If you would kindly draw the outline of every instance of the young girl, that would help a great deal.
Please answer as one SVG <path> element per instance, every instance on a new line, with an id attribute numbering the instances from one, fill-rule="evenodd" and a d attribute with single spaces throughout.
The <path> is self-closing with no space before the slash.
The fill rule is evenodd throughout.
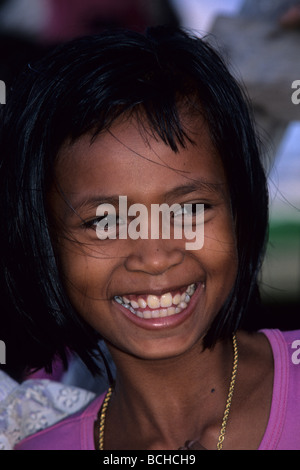
<path id="1" fill-rule="evenodd" d="M 48 371 L 56 357 L 67 363 L 67 351 L 74 351 L 96 375 L 99 339 L 103 337 L 116 367 L 116 376 L 108 391 L 91 402 L 85 409 L 26 439 L 17 445 L 16 449 L 300 449 L 299 399 L 300 367 L 292 361 L 293 341 L 300 338 L 300 331 L 283 333 L 276 330 L 248 333 L 239 328 L 244 318 L 254 313 L 259 304 L 257 279 L 265 245 L 268 215 L 266 182 L 245 98 L 221 59 L 206 42 L 179 30 L 157 27 L 142 35 L 132 32 L 117 32 L 81 39 L 62 45 L 39 63 L 29 65 L 14 87 L 3 112 L 1 134 L 1 298 L 2 302 L 1 337 L 6 343 L 8 363 L 13 371 L 45 367 Z M 170 237 L 150 235 L 151 208 L 163 205 L 178 208 L 170 214 Z M 188 245 L 186 235 L 175 236 L 175 228 L 187 217 L 196 236 L 202 228 L 197 217 L 204 207 L 204 241 L 197 247 Z M 133 221 L 138 232 L 136 205 L 148 214 L 136 236 L 129 229 Z M 128 209 L 126 216 L 119 206 L 125 199 Z M 102 224 L 105 236 L 101 238 L 97 229 Z"/>

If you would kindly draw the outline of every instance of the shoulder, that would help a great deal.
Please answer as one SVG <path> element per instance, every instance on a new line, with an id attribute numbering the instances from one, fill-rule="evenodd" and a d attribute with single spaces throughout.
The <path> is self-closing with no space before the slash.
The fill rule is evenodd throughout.
<path id="1" fill-rule="evenodd" d="M 270 373 L 273 377 L 274 381 L 285 378 L 286 381 L 295 380 L 300 380 L 300 330 L 287 331 L 283 331 L 276 329 L 265 329 L 258 332 L 249 334 L 241 332 L 238 337 L 240 345 L 241 355 L 241 359 L 245 361 L 249 366 L 252 365 L 255 369 L 257 377 L 259 371 L 264 375 Z"/>
<path id="2" fill-rule="evenodd" d="M 279 361 L 291 370 L 291 372 L 300 374 L 300 367 L 296 368 L 292 367 L 295 366 L 300 365 L 300 330 L 285 331 L 275 330 L 260 330 L 267 338 L 271 346 L 274 359 L 274 362 Z"/>
<path id="3" fill-rule="evenodd" d="M 256 377 L 260 373 L 264 375 L 269 372 L 269 373 L 273 374 L 274 359 L 273 348 L 268 336 L 262 331 L 247 333 L 249 332 L 239 331 L 237 336 L 240 360 L 247 376 L 252 369 Z"/>
<path id="4" fill-rule="evenodd" d="M 262 450 L 275 450 L 300 449 L 300 402 L 299 398 L 300 380 L 300 330 L 290 331 L 284 331 L 268 329 L 254 333 L 238 332 L 239 358 L 240 393 L 237 393 L 239 399 L 239 417 L 244 423 L 248 421 L 248 442 L 251 437 L 251 429 L 253 432 L 253 442 L 259 438 L 260 445 L 256 447 Z"/>
<path id="5" fill-rule="evenodd" d="M 264 329 L 254 333 L 250 333 L 240 332 L 238 337 L 241 345 L 241 351 L 249 356 L 269 362 L 271 359 L 275 366 L 276 361 L 281 361 L 290 362 L 293 364 L 300 364 L 300 330 L 284 331 L 276 329 Z"/>
<path id="6" fill-rule="evenodd" d="M 240 401 L 247 409 L 252 402 L 252 409 L 264 407 L 266 410 L 271 402 L 274 373 L 274 359 L 273 350 L 270 342 L 266 335 L 261 332 L 249 333 L 243 331 L 239 331 L 237 337 L 239 356 L 239 369 Z"/>
<path id="7" fill-rule="evenodd" d="M 274 365 L 274 373 L 271 410 L 268 425 L 260 449 L 269 450 L 300 450 L 300 402 L 299 398 L 300 380 L 300 330 L 287 331 L 271 330 L 262 330 L 262 332 L 268 340 L 271 345 Z"/>
<path id="8" fill-rule="evenodd" d="M 41 431 L 29 436 L 20 442 L 15 446 L 14 450 L 94 450 L 94 423 L 97 418 L 98 412 L 102 404 L 105 394 L 102 395 L 93 400 L 86 408 L 72 415 Z"/>
<path id="9" fill-rule="evenodd" d="M 296 411 L 296 409 L 300 419 L 300 402 L 299 398 L 300 380 L 300 330 L 287 331 L 271 330 L 265 330 L 264 333 L 267 337 L 271 345 L 274 359 L 274 399 L 278 396 L 282 402 L 285 398 L 288 401 L 289 409 Z M 300 420 L 299 422 L 299 429 L 300 427 Z"/>

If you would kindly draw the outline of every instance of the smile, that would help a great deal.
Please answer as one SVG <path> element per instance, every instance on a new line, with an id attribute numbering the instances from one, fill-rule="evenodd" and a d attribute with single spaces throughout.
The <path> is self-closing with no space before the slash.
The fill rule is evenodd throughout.
<path id="1" fill-rule="evenodd" d="M 196 284 L 190 284 L 188 287 L 180 290 L 175 293 L 167 292 L 160 296 L 149 294 L 139 296 L 131 294 L 127 296 L 115 296 L 114 300 L 130 311 L 130 312 L 139 317 L 144 319 L 159 318 L 172 316 L 181 312 L 186 309 L 196 289 Z"/>

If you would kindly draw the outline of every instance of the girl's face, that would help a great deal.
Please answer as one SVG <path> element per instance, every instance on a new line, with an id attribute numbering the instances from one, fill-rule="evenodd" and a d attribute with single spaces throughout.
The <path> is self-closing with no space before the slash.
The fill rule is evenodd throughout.
<path id="1" fill-rule="evenodd" d="M 109 132 L 103 133 L 92 144 L 90 135 L 83 136 L 73 145 L 64 145 L 59 154 L 56 167 L 56 182 L 50 194 L 50 208 L 57 222 L 57 246 L 67 290 L 71 300 L 78 313 L 104 337 L 115 349 L 142 358 L 153 359 L 174 357 L 187 351 L 203 338 L 234 284 L 237 270 L 237 257 L 234 227 L 226 179 L 220 160 L 213 147 L 205 123 L 189 126 L 194 144 L 187 143 L 186 148 L 175 153 L 161 141 L 149 134 L 141 136 L 137 122 L 128 119 L 114 125 Z M 172 224 L 177 223 L 178 211 L 171 220 L 170 239 L 151 238 L 150 229 L 148 238 L 133 239 L 130 235 L 124 236 L 124 230 L 138 215 L 128 215 L 127 224 L 125 218 L 117 219 L 117 238 L 98 239 L 97 228 L 102 219 L 96 216 L 97 207 L 102 204 L 112 204 L 118 217 L 119 211 L 119 196 L 127 196 L 127 209 L 134 204 L 140 204 L 148 210 L 149 228 L 152 205 L 171 204 L 204 204 L 204 243 L 201 249 L 187 249 L 184 236 L 174 240 Z M 196 222 L 196 214 L 189 218 Z M 124 239 L 118 238 L 119 229 Z"/>

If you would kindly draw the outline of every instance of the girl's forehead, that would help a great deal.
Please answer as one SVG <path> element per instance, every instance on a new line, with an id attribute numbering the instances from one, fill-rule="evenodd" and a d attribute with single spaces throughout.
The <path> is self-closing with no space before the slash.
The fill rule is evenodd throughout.
<path id="1" fill-rule="evenodd" d="M 172 185 L 186 184 L 200 179 L 215 184 L 224 184 L 225 176 L 221 160 L 213 146 L 207 126 L 204 121 L 197 120 L 185 123 L 186 131 L 191 141 L 186 140 L 185 148 L 179 146 L 176 153 L 154 133 L 149 126 L 143 125 L 136 119 L 123 120 L 116 123 L 108 130 L 102 132 L 93 139 L 91 134 L 85 134 L 73 143 L 66 142 L 59 152 L 56 164 L 56 179 L 64 191 L 77 192 L 85 191 L 87 187 L 94 189 L 98 186 L 107 191 L 119 189 L 120 193 L 137 187 L 145 191 L 151 191 L 157 186 L 163 188 Z"/>

